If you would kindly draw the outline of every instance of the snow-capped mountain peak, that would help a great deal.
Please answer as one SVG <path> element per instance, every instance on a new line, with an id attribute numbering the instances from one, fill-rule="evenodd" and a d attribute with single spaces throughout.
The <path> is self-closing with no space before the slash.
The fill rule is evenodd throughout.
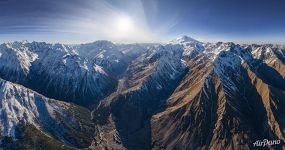
<path id="1" fill-rule="evenodd" d="M 191 57 L 200 53 L 203 51 L 204 51 L 203 43 L 190 37 L 186 36 L 183 36 L 179 37 L 169 42 L 169 44 L 178 44 L 183 46 L 184 47 L 183 56 L 188 56 L 186 57 L 190 56 Z"/>
<path id="2" fill-rule="evenodd" d="M 201 42 L 192 38 L 188 36 L 182 36 L 180 37 L 179 37 L 175 39 L 170 41 L 171 44 L 180 44 L 195 43 L 201 43 Z"/>

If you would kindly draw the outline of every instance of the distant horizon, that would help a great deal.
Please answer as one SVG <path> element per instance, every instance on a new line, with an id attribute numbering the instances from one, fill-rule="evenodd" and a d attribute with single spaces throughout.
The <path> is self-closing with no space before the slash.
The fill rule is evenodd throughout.
<path id="1" fill-rule="evenodd" d="M 186 35 L 180 35 L 171 39 L 169 39 L 165 41 L 161 41 L 155 42 L 156 41 L 150 42 L 118 42 L 106 39 L 97 39 L 88 41 L 78 42 L 71 42 L 53 41 L 35 40 L 30 40 L 22 39 L 24 40 L 19 40 L 1 41 L 0 39 L 0 44 L 6 43 L 21 42 L 27 41 L 28 43 L 37 42 L 44 42 L 50 44 L 58 44 L 73 45 L 77 45 L 84 44 L 93 43 L 97 41 L 107 41 L 111 42 L 115 44 L 168 44 L 170 41 L 180 37 L 185 36 L 190 37 L 200 42 L 205 43 L 216 43 L 221 42 L 226 43 L 231 42 L 237 44 L 244 45 L 249 44 L 247 45 L 253 44 L 264 45 L 268 44 L 279 45 L 285 45 L 285 43 L 264 42 L 256 42 L 258 43 L 250 42 L 243 42 L 225 41 L 218 41 L 220 40 L 214 41 L 205 41 L 201 40 L 201 39 Z"/>

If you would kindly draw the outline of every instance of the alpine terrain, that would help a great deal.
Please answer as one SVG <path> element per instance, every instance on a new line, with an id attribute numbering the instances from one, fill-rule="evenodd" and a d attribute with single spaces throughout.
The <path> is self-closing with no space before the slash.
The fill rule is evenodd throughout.
<path id="1" fill-rule="evenodd" d="M 0 45 L 0 149 L 6 150 L 19 149 L 29 150 L 56 149 L 129 150 L 212 150 L 285 149 L 285 46 L 269 44 L 265 45 L 249 44 L 241 45 L 229 42 L 203 43 L 187 36 L 183 36 L 166 43 L 152 43 L 118 44 L 103 40 L 85 44 L 71 45 L 24 41 L 20 42 L 4 43 Z"/>

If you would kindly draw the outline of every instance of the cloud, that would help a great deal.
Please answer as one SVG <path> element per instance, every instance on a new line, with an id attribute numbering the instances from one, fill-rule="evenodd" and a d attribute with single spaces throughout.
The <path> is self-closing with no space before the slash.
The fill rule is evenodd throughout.
<path id="1" fill-rule="evenodd" d="M 48 36 L 53 38 L 47 38 L 59 42 L 68 40 L 62 38 L 69 38 L 71 43 L 76 43 L 76 41 L 88 41 L 88 42 L 101 39 L 111 40 L 111 41 L 128 43 L 135 42 L 158 42 L 163 40 L 164 34 L 168 32 L 171 28 L 175 26 L 177 22 L 176 17 L 170 16 L 165 20 L 159 20 L 159 5 L 157 0 L 144 1 L 142 0 L 83 0 L 63 0 L 59 1 L 41 0 L 29 0 L 25 1 L 8 0 L 5 5 L 0 5 L 0 34 L 9 34 L 14 35 L 16 41 L 21 37 L 29 38 L 34 37 L 40 38 L 32 40 L 45 40 Z M 117 20 L 125 17 L 130 18 L 132 25 L 130 30 L 120 30 L 119 25 Z M 150 21 L 155 21 L 155 24 L 151 24 Z"/>

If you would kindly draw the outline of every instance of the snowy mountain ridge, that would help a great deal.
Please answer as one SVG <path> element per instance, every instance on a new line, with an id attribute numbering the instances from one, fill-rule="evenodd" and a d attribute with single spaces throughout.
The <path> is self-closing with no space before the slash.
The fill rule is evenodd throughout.
<path id="1" fill-rule="evenodd" d="M 87 122 L 82 122 L 83 118 L 79 118 L 75 117 L 74 113 L 82 114 L 81 110 L 82 111 L 89 112 L 72 104 L 51 99 L 45 97 L 35 92 L 20 85 L 16 84 L 0 79 L 0 100 L 1 98 L 0 105 L 0 126 L 0 135 L 3 137 L 11 137 L 16 138 L 20 135 L 19 130 L 22 126 L 31 125 L 41 132 L 40 133 L 48 138 L 54 138 L 58 139 L 62 142 L 67 145 L 74 146 L 82 146 L 76 139 L 76 135 L 72 135 L 73 130 L 77 130 L 76 132 L 80 133 L 84 133 L 86 137 L 91 135 L 84 130 L 89 130 L 88 124 L 85 128 L 83 125 Z M 63 124 L 63 122 L 67 123 L 70 125 Z M 66 137 L 69 136 L 70 138 Z"/>

